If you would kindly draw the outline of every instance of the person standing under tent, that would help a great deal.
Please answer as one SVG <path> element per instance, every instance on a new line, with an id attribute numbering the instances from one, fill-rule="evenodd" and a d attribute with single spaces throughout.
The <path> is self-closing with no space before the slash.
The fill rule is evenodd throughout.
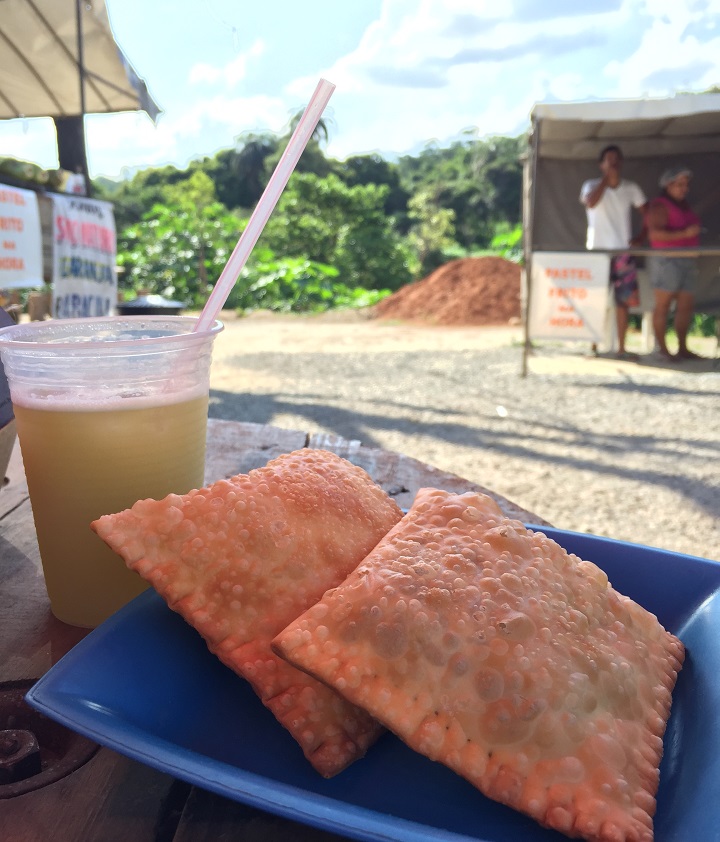
<path id="1" fill-rule="evenodd" d="M 692 321 L 695 299 L 694 295 L 698 277 L 698 263 L 690 257 L 653 255 L 649 259 L 650 281 L 654 296 L 653 326 L 658 354 L 666 360 L 698 358 L 687 347 L 687 335 Z M 650 202 L 647 216 L 648 234 L 651 248 L 663 249 L 690 248 L 700 246 L 701 220 L 690 206 L 687 200 L 692 173 L 687 167 L 677 166 L 665 171 L 660 178 L 661 194 Z M 666 333 L 669 313 L 673 302 L 675 306 L 674 325 L 678 341 L 677 358 L 669 352 L 666 342 Z"/>
<path id="2" fill-rule="evenodd" d="M 599 157 L 600 177 L 583 182 L 580 194 L 580 202 L 586 207 L 587 223 L 587 235 L 586 246 L 589 250 L 622 249 L 642 241 L 644 233 L 632 238 L 632 208 L 636 209 L 644 216 L 648 203 L 645 194 L 636 183 L 622 178 L 623 153 L 617 145 L 609 145 L 602 150 Z M 610 267 L 610 284 L 613 290 L 615 305 L 619 358 L 629 358 L 625 344 L 629 320 L 629 308 L 639 304 L 636 260 L 631 255 L 621 254 L 612 257 Z"/>

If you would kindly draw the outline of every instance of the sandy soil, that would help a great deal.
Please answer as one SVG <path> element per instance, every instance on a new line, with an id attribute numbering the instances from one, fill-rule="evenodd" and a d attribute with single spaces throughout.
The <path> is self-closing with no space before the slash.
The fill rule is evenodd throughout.
<path id="1" fill-rule="evenodd" d="M 231 371 L 221 369 L 226 361 L 234 359 L 240 351 L 248 353 L 327 354 L 390 353 L 413 351 L 468 351 L 513 347 L 517 349 L 518 372 L 522 372 L 524 335 L 522 325 L 496 326 L 448 326 L 371 318 L 365 311 L 345 311 L 314 315 L 282 315 L 261 311 L 242 318 L 230 310 L 220 314 L 226 328 L 216 343 L 213 360 L 214 377 L 233 376 Z M 651 369 L 659 376 L 688 372 L 692 374 L 720 371 L 720 350 L 717 339 L 710 337 L 690 337 L 690 348 L 703 356 L 702 360 L 673 364 L 662 362 L 644 350 L 641 334 L 630 332 L 627 342 L 628 349 L 638 354 L 636 361 L 617 360 L 612 353 L 592 355 L 585 344 L 539 343 L 527 356 L 527 372 L 539 374 L 578 374 L 605 375 L 623 372 L 637 372 L 639 368 Z"/>
<path id="2" fill-rule="evenodd" d="M 372 320 L 364 314 L 329 314 L 323 317 L 259 314 L 240 319 L 224 313 L 226 328 L 217 341 L 213 360 L 211 416 L 335 434 L 405 453 L 489 487 L 561 528 L 589 532 L 720 560 L 720 427 L 716 421 L 720 398 L 720 361 L 716 339 L 692 340 L 692 348 L 708 357 L 698 362 L 660 365 L 647 355 L 633 363 L 589 355 L 587 347 L 541 344 L 528 357 L 528 377 L 522 377 L 522 327 L 450 327 Z M 636 334 L 630 343 L 640 351 L 641 339 Z"/>

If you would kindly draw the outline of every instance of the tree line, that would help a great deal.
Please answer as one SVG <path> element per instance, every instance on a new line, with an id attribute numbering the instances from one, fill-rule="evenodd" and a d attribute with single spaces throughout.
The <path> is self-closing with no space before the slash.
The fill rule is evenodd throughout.
<path id="1" fill-rule="evenodd" d="M 261 308 L 300 311 L 368 305 L 453 258 L 490 252 L 519 256 L 521 229 L 522 158 L 526 143 L 525 137 L 494 137 L 481 140 L 469 132 L 447 147 L 429 144 L 419 154 L 390 161 L 377 154 L 355 155 L 341 161 L 326 156 L 327 127 L 321 120 L 228 301 L 228 306 L 245 310 Z M 113 202 L 118 233 L 119 288 L 128 299 L 142 289 L 182 301 L 189 307 L 202 306 L 233 249 L 291 136 L 293 124 L 285 135 L 249 133 L 240 137 L 235 147 L 194 161 L 184 170 L 170 165 L 144 169 L 124 181 L 94 180 L 94 195 Z"/>

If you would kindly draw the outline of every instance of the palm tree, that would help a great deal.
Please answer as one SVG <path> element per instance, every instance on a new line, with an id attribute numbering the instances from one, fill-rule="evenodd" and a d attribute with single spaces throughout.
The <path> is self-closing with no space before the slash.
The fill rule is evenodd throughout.
<path id="1" fill-rule="evenodd" d="M 321 148 L 320 141 L 327 142 L 329 135 L 329 123 L 321 117 L 316 126 L 299 160 L 296 168 L 297 172 L 308 172 L 313 173 L 322 178 L 327 176 L 331 172 L 332 168 Z M 295 113 L 291 119 L 286 134 L 280 139 L 277 149 L 265 159 L 265 175 L 267 179 L 277 165 L 291 138 L 304 112 L 304 109 Z"/>
<path id="2" fill-rule="evenodd" d="M 329 125 L 330 121 L 321 116 L 310 138 L 319 144 L 321 142 L 327 143 L 329 139 Z M 285 139 L 288 141 L 295 130 L 301 119 L 305 109 L 301 109 L 294 114 L 290 121 L 288 132 Z"/>
<path id="3" fill-rule="evenodd" d="M 248 132 L 238 138 L 237 146 L 233 149 L 220 151 L 217 156 L 217 169 L 216 178 L 218 197 L 227 207 L 235 207 L 252 208 L 260 197 L 267 183 L 266 159 L 277 152 L 279 144 L 277 137 L 270 133 L 258 133 Z"/>

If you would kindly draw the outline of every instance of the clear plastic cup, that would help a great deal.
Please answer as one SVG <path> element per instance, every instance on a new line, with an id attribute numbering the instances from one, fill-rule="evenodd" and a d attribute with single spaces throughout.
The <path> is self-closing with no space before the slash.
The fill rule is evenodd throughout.
<path id="1" fill-rule="evenodd" d="M 8 379 L 51 610 L 58 619 L 77 626 L 95 627 L 148 586 L 90 529 L 90 523 L 101 515 L 121 511 L 142 498 L 160 499 L 171 493 L 182 494 L 203 485 L 211 356 L 214 339 L 224 326 L 217 320 L 206 330 L 193 332 L 198 319 L 180 316 L 128 317 L 46 321 L 16 325 L 0 330 L 0 354 Z"/>

